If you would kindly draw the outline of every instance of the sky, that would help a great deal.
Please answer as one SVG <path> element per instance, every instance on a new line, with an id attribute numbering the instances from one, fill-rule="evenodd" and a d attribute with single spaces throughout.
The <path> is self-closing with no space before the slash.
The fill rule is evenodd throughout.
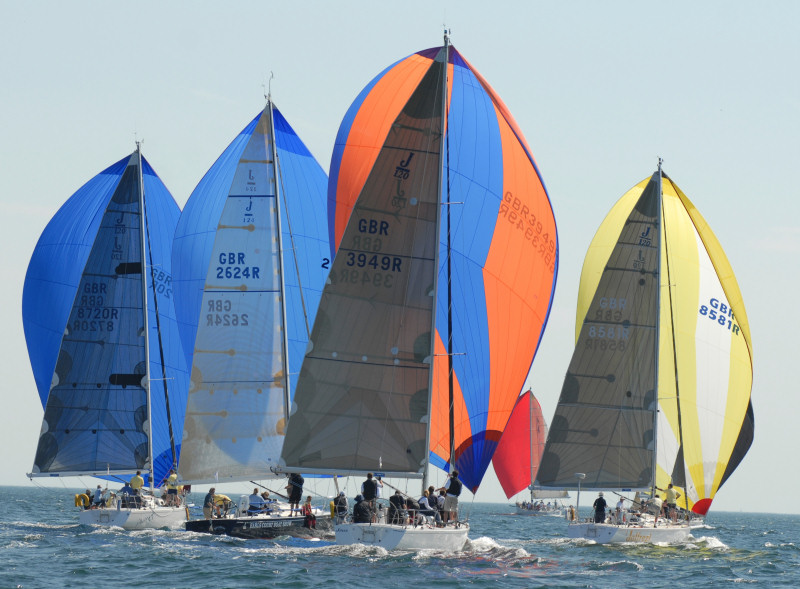
<path id="1" fill-rule="evenodd" d="M 793 492 L 800 484 L 797 456 L 798 379 L 789 368 L 798 362 L 800 319 L 791 301 L 800 288 L 800 190 L 795 171 L 800 160 L 800 37 L 796 34 L 800 3 L 784 0 L 756 3 L 740 1 L 593 1 L 543 2 L 410 0 L 400 3 L 367 1 L 221 2 L 191 1 L 116 3 L 0 0 L 0 238 L 4 288 L 0 289 L 0 322 L 6 334 L 0 341 L 3 410 L 0 414 L 0 485 L 63 484 L 29 479 L 43 413 L 28 360 L 21 318 L 22 286 L 32 250 L 50 217 L 86 180 L 133 151 L 135 139 L 143 140 L 143 152 L 182 208 L 200 178 L 239 131 L 262 109 L 268 79 L 274 101 L 325 170 L 329 167 L 334 138 L 344 113 L 360 90 L 385 67 L 411 53 L 441 44 L 443 25 L 451 29 L 452 43 L 490 83 L 514 115 L 531 148 L 549 193 L 559 230 L 559 277 L 548 325 L 527 382 L 539 399 L 546 419 L 552 418 L 573 348 L 578 281 L 587 246 L 603 218 L 623 192 L 652 174 L 661 156 L 665 171 L 703 214 L 727 253 L 744 298 L 753 339 L 755 439 L 747 456 L 716 497 L 711 511 L 800 511 Z M 483 502 L 507 501 L 491 470 L 474 499 Z"/>

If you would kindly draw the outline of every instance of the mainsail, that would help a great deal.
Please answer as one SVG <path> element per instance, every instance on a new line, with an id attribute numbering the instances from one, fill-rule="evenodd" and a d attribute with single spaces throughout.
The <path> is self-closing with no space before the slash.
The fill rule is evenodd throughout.
<path id="1" fill-rule="evenodd" d="M 325 218 L 325 188 L 328 178 L 271 101 L 266 106 L 219 157 L 192 194 L 179 221 L 175 235 L 173 257 L 181 333 L 191 378 L 180 467 L 181 478 L 188 481 L 241 480 L 267 475 L 276 464 L 283 441 L 289 398 L 295 383 L 327 272 L 329 251 Z"/>
<path id="2" fill-rule="evenodd" d="M 170 241 L 179 213 L 178 206 L 151 167 L 136 151 L 91 179 L 68 200 L 47 225 L 31 257 L 23 292 L 23 320 L 32 368 L 45 410 L 32 476 L 79 475 L 114 475 L 148 469 L 153 456 L 155 484 L 159 484 L 177 461 L 186 395 L 186 372 L 174 314 L 170 268 Z M 148 442 L 152 423 L 152 449 Z"/>
<path id="3" fill-rule="evenodd" d="M 638 184 L 620 199 L 596 233 L 584 262 L 578 302 L 576 347 L 551 427 L 540 473 L 540 483 L 576 487 L 575 472 L 586 473 L 585 488 L 630 488 L 665 487 L 669 481 L 681 488 L 688 508 L 705 515 L 716 492 L 735 469 L 751 444 L 754 424 L 750 395 L 752 383 L 752 347 L 746 313 L 736 279 L 720 244 L 692 203 L 666 175 L 657 173 Z"/>
<path id="4" fill-rule="evenodd" d="M 535 483 L 547 435 L 547 427 L 539 402 L 530 389 L 518 398 L 493 457 L 492 462 L 496 474 L 507 497 L 510 498 L 524 490 L 530 488 Z M 562 496 L 559 492 L 555 496 Z"/>
<path id="5" fill-rule="evenodd" d="M 551 206 L 531 153 L 513 118 L 488 84 L 454 47 L 447 46 L 418 52 L 390 66 L 366 86 L 345 115 L 334 148 L 328 194 L 331 243 L 337 252 L 300 378 L 283 453 L 288 468 L 345 473 L 376 470 L 420 477 L 429 462 L 448 470 L 452 461 L 464 483 L 473 491 L 479 486 L 534 356 L 548 316 L 557 263 L 556 227 Z"/>

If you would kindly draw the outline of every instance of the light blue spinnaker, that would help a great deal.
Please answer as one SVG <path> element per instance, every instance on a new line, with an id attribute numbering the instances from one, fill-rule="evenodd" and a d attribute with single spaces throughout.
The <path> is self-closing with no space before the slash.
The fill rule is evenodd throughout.
<path id="1" fill-rule="evenodd" d="M 150 387 L 154 481 L 157 486 L 178 458 L 185 405 L 187 376 L 174 313 L 170 267 L 170 245 L 180 211 L 172 196 L 144 158 L 139 172 L 139 150 L 93 177 L 66 202 L 47 225 L 32 255 L 23 290 L 23 322 L 32 368 L 45 413 L 32 474 L 36 476 L 92 475 L 113 477 L 149 468 L 147 383 Z M 144 308 L 148 309 L 149 371 L 145 366 Z M 145 257 L 147 304 L 143 304 L 142 252 Z M 146 227 L 142 233 L 140 202 L 145 202 Z"/>
<path id="2" fill-rule="evenodd" d="M 269 101 L 264 110 L 237 136 L 202 179 L 188 201 L 178 223 L 172 252 L 181 337 L 191 373 L 180 474 L 184 482 L 245 480 L 268 474 L 277 461 L 283 441 L 287 407 L 298 375 L 327 273 L 330 253 L 326 211 L 327 176 L 280 113 Z"/>

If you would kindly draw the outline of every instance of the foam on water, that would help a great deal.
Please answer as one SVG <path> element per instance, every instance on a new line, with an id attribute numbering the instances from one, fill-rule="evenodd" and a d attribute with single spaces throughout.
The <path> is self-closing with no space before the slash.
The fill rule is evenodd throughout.
<path id="1" fill-rule="evenodd" d="M 659 546 L 643 544 L 607 545 L 566 538 L 567 526 L 563 519 L 500 515 L 507 505 L 472 504 L 469 539 L 463 551 L 453 553 L 431 550 L 416 552 L 390 552 L 378 547 L 335 545 L 333 532 L 310 538 L 281 537 L 271 540 L 249 540 L 172 530 L 132 531 L 79 525 L 71 491 L 0 487 L 0 552 L 8 566 L 0 567 L 0 587 L 76 586 L 129 587 L 131 579 L 146 579 L 163 586 L 248 588 L 274 586 L 418 587 L 573 587 L 614 588 L 632 586 L 659 589 L 701 589 L 735 583 L 758 583 L 764 586 L 800 586 L 800 551 L 795 540 L 800 517 L 750 514 L 714 514 L 713 524 L 694 530 L 695 536 L 682 544 Z"/>

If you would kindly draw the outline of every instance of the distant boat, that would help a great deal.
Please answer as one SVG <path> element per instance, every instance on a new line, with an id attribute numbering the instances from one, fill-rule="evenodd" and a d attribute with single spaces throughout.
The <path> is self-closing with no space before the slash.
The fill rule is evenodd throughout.
<path id="1" fill-rule="evenodd" d="M 547 426 L 539 402 L 529 389 L 518 398 L 492 460 L 495 472 L 508 499 L 510 499 L 526 489 L 530 491 L 530 501 L 516 501 L 517 514 L 526 515 L 547 515 L 556 516 L 563 515 L 563 503 L 559 500 L 570 497 L 567 491 L 551 489 L 542 489 L 536 485 L 536 478 L 547 435 Z"/>
<path id="2" fill-rule="evenodd" d="M 577 522 L 569 525 L 569 535 L 604 542 L 679 542 L 690 536 L 690 527 L 683 518 L 691 514 L 706 514 L 715 495 L 744 457 L 753 439 L 754 419 L 750 397 L 752 382 L 752 348 L 748 320 L 736 279 L 719 242 L 692 203 L 660 168 L 625 194 L 607 216 L 589 247 L 582 272 L 577 313 L 576 344 L 548 437 L 538 477 L 541 485 L 584 489 L 645 492 L 654 495 L 671 483 L 681 495 L 676 505 L 684 510 L 677 524 L 660 521 L 658 526 L 641 527 L 641 522 L 623 525 Z"/>
<path id="3" fill-rule="evenodd" d="M 344 475 L 380 474 L 384 477 L 421 478 L 426 489 L 429 463 L 447 471 L 458 470 L 460 484 L 475 493 L 490 462 L 511 409 L 527 375 L 546 322 L 555 281 L 557 258 L 556 228 L 551 206 L 531 153 L 517 125 L 491 87 L 449 42 L 446 34 L 444 46 L 418 52 L 391 65 L 366 86 L 345 115 L 334 148 L 329 189 L 332 244 L 338 248 L 323 295 L 298 384 L 282 456 L 289 470 Z M 367 544 L 392 549 L 460 550 L 467 540 L 468 526 L 397 525 L 377 522 L 336 524 L 337 544 Z"/>
<path id="4" fill-rule="evenodd" d="M 170 269 L 170 241 L 179 213 L 178 205 L 140 152 L 138 144 L 135 152 L 95 176 L 63 205 L 46 227 L 31 257 L 23 292 L 23 320 L 31 364 L 45 412 L 31 477 L 93 476 L 126 481 L 138 470 L 147 471 L 146 480 L 151 489 L 161 484 L 178 460 L 186 394 L 186 371 L 175 322 Z M 80 523 L 120 526 L 129 530 L 178 525 L 187 519 L 184 507 L 162 506 L 160 499 L 150 496 L 140 498 L 143 508 L 122 508 L 121 496 L 104 508 L 81 511 Z M 75 503 L 87 501 L 78 495 Z"/>
<path id="5" fill-rule="evenodd" d="M 326 174 L 269 98 L 265 107 L 231 143 L 204 176 L 188 200 L 174 235 L 173 264 L 181 335 L 191 375 L 179 472 L 183 481 L 195 483 L 221 483 L 273 477 L 283 443 L 288 408 L 330 263 L 330 252 L 326 216 Z M 236 515 L 223 519 L 187 521 L 186 529 L 245 537 L 271 537 L 304 524 L 304 517 L 276 509 L 272 515 L 247 516 L 240 505 Z M 319 520 L 331 516 L 327 508 L 316 512 Z"/>

